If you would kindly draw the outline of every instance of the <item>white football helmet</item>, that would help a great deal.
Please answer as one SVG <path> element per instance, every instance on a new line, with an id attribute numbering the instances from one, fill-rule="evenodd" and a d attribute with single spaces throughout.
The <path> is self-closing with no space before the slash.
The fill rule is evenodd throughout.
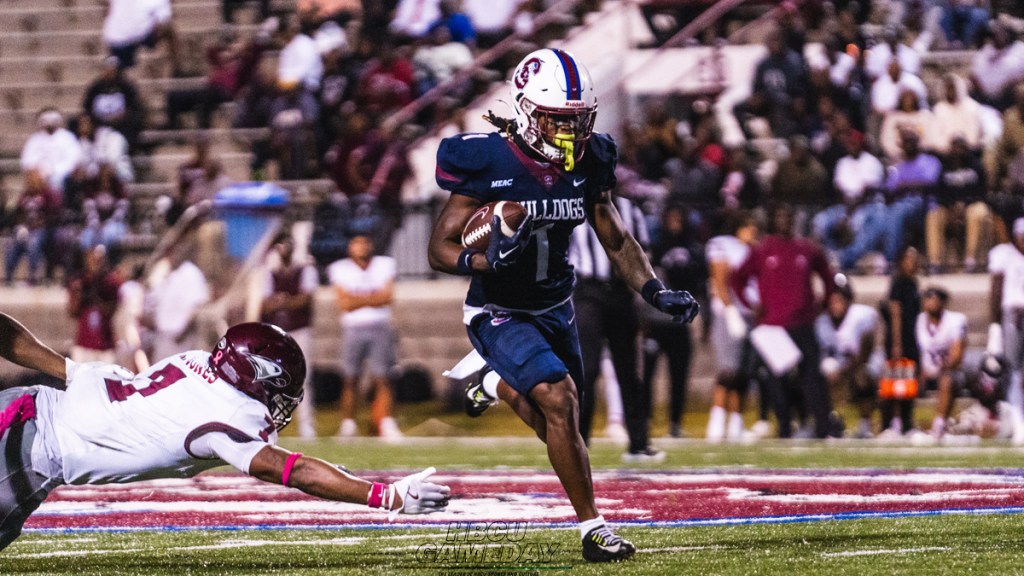
<path id="1" fill-rule="evenodd" d="M 509 84 L 515 118 L 516 133 L 535 151 L 553 162 L 564 163 L 566 170 L 572 170 L 583 154 L 586 144 L 592 132 L 597 109 L 597 98 L 589 71 L 570 54 L 559 49 L 541 49 L 528 54 L 515 68 Z"/>

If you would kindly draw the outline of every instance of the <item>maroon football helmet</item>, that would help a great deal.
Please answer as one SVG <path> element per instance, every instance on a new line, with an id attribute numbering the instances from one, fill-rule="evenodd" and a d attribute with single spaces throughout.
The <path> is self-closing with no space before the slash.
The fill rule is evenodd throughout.
<path id="1" fill-rule="evenodd" d="M 280 430 L 290 422 L 292 412 L 302 400 L 306 373 L 306 364 L 303 353 L 294 339 L 280 328 L 272 324 L 252 322 L 235 325 L 226 332 L 212 352 L 210 364 L 219 377 L 249 396 L 265 404 L 269 409 L 276 428 Z"/>

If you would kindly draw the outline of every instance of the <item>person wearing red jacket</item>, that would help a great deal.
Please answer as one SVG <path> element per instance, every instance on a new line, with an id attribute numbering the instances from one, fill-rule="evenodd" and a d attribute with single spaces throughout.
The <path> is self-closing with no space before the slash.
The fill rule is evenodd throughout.
<path id="1" fill-rule="evenodd" d="M 823 304 L 835 290 L 834 276 L 824 251 L 816 242 L 793 235 L 793 208 L 786 205 L 779 205 L 772 210 L 771 224 L 774 232 L 763 239 L 740 268 L 730 278 L 730 284 L 743 304 L 755 310 L 758 325 L 783 327 L 802 354 L 796 368 L 796 379 L 791 377 L 792 372 L 777 376 L 770 373 L 767 384 L 778 422 L 780 438 L 791 438 L 791 411 L 801 400 L 814 418 L 814 435 L 822 439 L 829 434 L 831 403 L 827 385 L 819 370 L 820 352 L 814 330 L 814 320 L 823 308 Z M 746 301 L 743 289 L 751 279 L 757 279 L 761 303 L 758 307 Z M 817 299 L 812 283 L 815 274 L 822 280 L 825 293 L 823 299 Z"/>

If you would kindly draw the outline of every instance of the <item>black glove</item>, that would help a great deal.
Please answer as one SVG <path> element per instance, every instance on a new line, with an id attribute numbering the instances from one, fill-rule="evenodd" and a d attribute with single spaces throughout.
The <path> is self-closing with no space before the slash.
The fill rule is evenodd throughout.
<path id="1" fill-rule="evenodd" d="M 497 271 L 504 269 L 512 265 L 522 255 L 530 241 L 533 228 L 533 216 L 528 214 L 514 235 L 509 238 L 502 233 L 500 221 L 497 215 L 493 216 L 491 224 L 492 226 L 489 243 L 486 253 L 486 259 L 492 270 Z"/>
<path id="2" fill-rule="evenodd" d="M 682 290 L 669 290 L 665 289 L 655 293 L 652 304 L 659 310 L 673 316 L 673 321 L 680 322 L 691 323 L 699 313 L 700 307 L 698 302 L 688 291 Z"/>

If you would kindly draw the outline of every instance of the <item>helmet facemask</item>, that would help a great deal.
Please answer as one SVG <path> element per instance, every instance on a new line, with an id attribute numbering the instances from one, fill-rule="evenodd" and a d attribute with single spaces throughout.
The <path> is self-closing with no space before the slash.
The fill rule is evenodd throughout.
<path id="1" fill-rule="evenodd" d="M 269 394 L 267 405 L 270 411 L 270 415 L 277 430 L 281 430 L 290 423 L 294 411 L 301 402 L 304 394 L 300 393 L 297 397 L 289 395 L 283 392 L 273 393 Z"/>
<path id="2" fill-rule="evenodd" d="M 596 108 L 564 109 L 546 108 L 535 104 L 523 96 L 518 103 L 524 113 L 524 117 L 529 119 L 528 124 L 520 134 L 528 145 L 535 151 L 551 161 L 564 164 L 566 170 L 573 170 L 576 162 L 582 158 L 587 142 L 591 136 L 596 115 Z"/>

